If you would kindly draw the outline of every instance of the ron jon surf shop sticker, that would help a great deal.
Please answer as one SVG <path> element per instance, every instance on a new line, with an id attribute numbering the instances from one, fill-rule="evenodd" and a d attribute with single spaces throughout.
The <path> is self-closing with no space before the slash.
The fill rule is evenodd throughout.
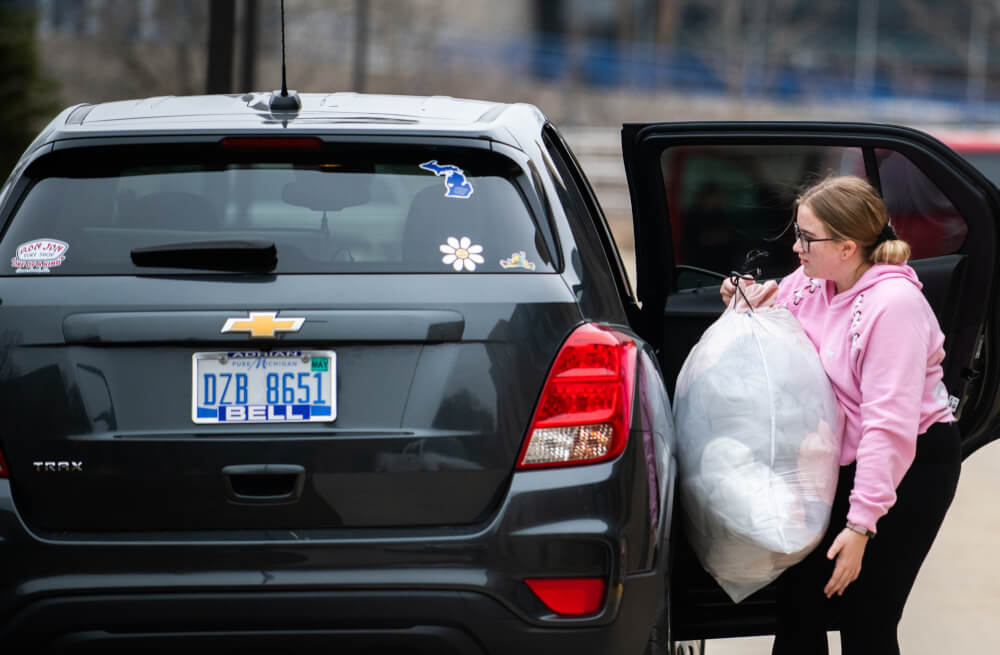
<path id="1" fill-rule="evenodd" d="M 69 247 L 67 243 L 56 239 L 44 238 L 22 243 L 17 247 L 15 256 L 11 259 L 11 264 L 17 273 L 49 273 L 52 268 L 59 267 L 66 259 L 65 255 Z"/>

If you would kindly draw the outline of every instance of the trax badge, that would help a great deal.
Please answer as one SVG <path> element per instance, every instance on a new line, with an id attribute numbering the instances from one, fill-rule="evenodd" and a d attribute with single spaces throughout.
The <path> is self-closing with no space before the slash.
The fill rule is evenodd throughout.
<path id="1" fill-rule="evenodd" d="M 71 461 L 34 461 L 33 466 L 36 472 L 83 472 L 83 461 L 69 460 Z"/>
<path id="2" fill-rule="evenodd" d="M 276 312 L 250 312 L 249 318 L 229 318 L 221 329 L 221 333 L 238 332 L 249 332 L 250 338 L 276 338 L 276 332 L 297 332 L 304 323 L 305 318 L 276 318 Z"/>

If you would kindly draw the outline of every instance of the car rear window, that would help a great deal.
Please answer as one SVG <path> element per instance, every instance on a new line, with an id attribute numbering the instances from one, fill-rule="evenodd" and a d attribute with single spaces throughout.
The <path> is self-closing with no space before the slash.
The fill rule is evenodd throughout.
<path id="1" fill-rule="evenodd" d="M 536 216 L 524 173 L 513 161 L 482 150 L 453 148 L 379 148 L 327 144 L 307 139 L 294 146 L 260 139 L 230 139 L 221 143 L 186 146 L 74 149 L 48 156 L 29 171 L 32 182 L 7 225 L 0 247 L 9 264 L 2 274 L 37 273 L 56 275 L 183 274 L 203 268 L 189 259 L 173 263 L 136 261 L 132 253 L 138 249 L 205 247 L 214 244 L 273 244 L 277 257 L 274 273 L 381 272 L 472 274 L 549 272 L 554 271 L 545 220 Z M 226 269 L 226 263 L 205 262 L 205 269 Z"/>

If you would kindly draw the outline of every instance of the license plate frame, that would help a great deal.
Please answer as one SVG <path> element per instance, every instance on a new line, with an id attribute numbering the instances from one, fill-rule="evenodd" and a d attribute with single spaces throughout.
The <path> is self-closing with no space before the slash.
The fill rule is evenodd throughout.
<path id="1" fill-rule="evenodd" d="M 196 352 L 192 354 L 191 417 L 195 424 L 237 425 L 247 423 L 279 424 L 333 422 L 337 417 L 336 352 L 329 350 L 248 351 Z M 269 386 L 272 374 L 277 376 L 274 396 L 270 396 L 272 390 Z M 291 389 L 291 402 L 284 402 L 287 398 Z M 238 373 L 247 377 L 240 381 Z M 267 402 L 273 398 L 283 402 Z"/>

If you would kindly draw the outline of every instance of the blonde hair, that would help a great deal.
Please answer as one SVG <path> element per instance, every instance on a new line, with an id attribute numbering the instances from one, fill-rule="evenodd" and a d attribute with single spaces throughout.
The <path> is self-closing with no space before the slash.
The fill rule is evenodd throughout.
<path id="1" fill-rule="evenodd" d="M 866 253 L 868 264 L 904 264 L 911 256 L 911 248 L 906 241 L 894 238 L 878 242 L 884 229 L 889 223 L 886 206 L 879 194 L 866 180 L 853 176 L 830 176 L 803 191 L 796 200 L 795 207 L 808 206 L 815 216 L 828 227 L 833 238 L 853 241 Z"/>

